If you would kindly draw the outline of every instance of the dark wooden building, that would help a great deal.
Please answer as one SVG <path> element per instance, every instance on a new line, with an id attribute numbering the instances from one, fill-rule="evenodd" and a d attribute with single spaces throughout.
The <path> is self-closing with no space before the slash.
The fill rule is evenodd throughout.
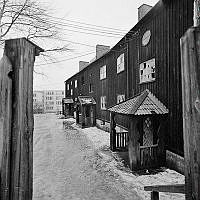
<path id="1" fill-rule="evenodd" d="M 110 113 L 107 109 L 121 102 L 134 97 L 148 89 L 169 111 L 165 120 L 165 129 L 163 129 L 162 137 L 164 142 L 164 148 L 167 153 L 166 160 L 176 167 L 176 163 L 180 163 L 183 159 L 178 156 L 183 156 L 183 141 L 182 102 L 181 77 L 180 39 L 189 27 L 193 25 L 193 0 L 160 0 L 111 50 L 94 61 L 75 75 L 65 81 L 66 89 L 66 98 L 71 97 L 76 103 L 78 100 L 78 96 L 90 96 L 94 98 L 96 102 L 96 122 L 98 126 L 109 127 L 110 117 Z M 117 132 L 129 130 L 130 126 L 130 121 L 128 116 L 124 115 L 117 115 L 115 121 L 118 127 Z"/>

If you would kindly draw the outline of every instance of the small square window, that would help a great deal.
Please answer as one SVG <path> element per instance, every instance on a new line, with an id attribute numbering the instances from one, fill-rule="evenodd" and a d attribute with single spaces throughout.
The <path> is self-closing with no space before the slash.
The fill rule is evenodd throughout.
<path id="1" fill-rule="evenodd" d="M 100 98 L 101 102 L 100 101 L 101 104 L 101 109 L 104 110 L 106 109 L 106 96 L 101 96 L 101 100 Z"/>
<path id="2" fill-rule="evenodd" d="M 146 83 L 144 82 L 154 81 L 155 79 L 155 58 L 150 60 L 149 60 L 140 64 L 140 83 Z"/>
<path id="3" fill-rule="evenodd" d="M 123 71 L 124 71 L 124 53 L 120 55 L 117 59 L 117 73 L 119 73 Z"/>
<path id="4" fill-rule="evenodd" d="M 106 65 L 105 65 L 101 67 L 100 70 L 100 80 L 107 78 L 106 77 Z"/>

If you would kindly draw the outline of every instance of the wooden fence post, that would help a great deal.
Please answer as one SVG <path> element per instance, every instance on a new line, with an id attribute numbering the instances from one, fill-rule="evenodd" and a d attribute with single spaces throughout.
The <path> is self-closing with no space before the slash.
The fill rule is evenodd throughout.
<path id="1" fill-rule="evenodd" d="M 110 149 L 113 151 L 117 150 L 116 149 L 116 129 L 115 131 L 116 126 L 115 119 L 114 120 L 115 116 L 115 113 L 111 112 L 110 113 Z"/>
<path id="2" fill-rule="evenodd" d="M 11 63 L 12 67 L 12 106 L 11 129 L 11 134 L 10 157 L 10 183 L 9 188 L 10 196 L 9 200 L 32 200 L 33 169 L 33 68 L 36 55 L 39 55 L 39 52 L 43 50 L 24 38 L 8 40 L 5 43 L 4 55 L 7 56 Z"/>
<path id="3" fill-rule="evenodd" d="M 200 28 L 190 28 L 186 33 L 181 39 L 181 52 L 182 74 L 182 87 L 183 109 L 183 123 L 184 145 L 185 168 L 186 184 L 186 200 L 196 200 L 200 199 Z"/>
<path id="4" fill-rule="evenodd" d="M 11 136 L 11 127 L 12 105 L 12 82 L 11 78 L 12 68 L 11 64 L 8 58 L 4 55 L 0 62 L 0 89 L 1 87 L 0 94 L 0 199 L 5 200 L 10 199 L 10 187 L 9 189 L 10 183 L 10 158 Z"/>

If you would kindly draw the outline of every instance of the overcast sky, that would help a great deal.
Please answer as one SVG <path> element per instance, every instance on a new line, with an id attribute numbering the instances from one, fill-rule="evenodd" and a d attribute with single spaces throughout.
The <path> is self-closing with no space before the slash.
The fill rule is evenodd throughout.
<path id="1" fill-rule="evenodd" d="M 137 22 L 137 8 L 144 3 L 154 6 L 158 0 L 81 0 L 46 0 L 44 4 L 49 5 L 55 18 L 52 18 L 53 21 L 63 24 L 62 38 L 66 41 L 60 42 L 60 45 L 66 45 L 70 50 L 69 52 L 53 54 L 50 60 L 49 59 L 45 62 L 42 57 L 36 59 L 35 68 L 36 73 L 34 73 L 34 90 L 60 89 L 64 89 L 64 81 L 74 74 L 78 72 L 78 63 L 80 60 L 89 61 L 95 56 L 95 44 L 102 44 L 112 46 L 116 44 L 124 34 L 134 26 Z M 45 49 L 48 49 L 48 44 L 41 44 L 40 46 Z M 94 30 L 88 34 L 87 28 Z M 102 27 L 115 28 L 113 29 L 105 29 Z M 107 37 L 106 36 L 108 32 L 112 34 Z M 95 35 L 93 34 L 100 34 L 104 36 Z M 97 26 L 91 26 L 88 24 L 95 25 Z M 39 0 L 43 3 L 45 1 Z M 42 72 L 45 75 L 41 75 Z M 83 56 L 85 54 L 89 55 Z"/>

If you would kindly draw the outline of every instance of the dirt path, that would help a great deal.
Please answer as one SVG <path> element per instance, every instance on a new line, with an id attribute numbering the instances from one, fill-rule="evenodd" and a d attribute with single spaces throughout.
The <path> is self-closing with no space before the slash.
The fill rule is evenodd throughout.
<path id="1" fill-rule="evenodd" d="M 34 145 L 34 185 L 33 200 L 66 200 L 70 199 L 75 200 L 120 200 L 127 200 L 131 199 L 135 200 L 140 199 L 134 192 L 129 191 L 117 177 L 100 167 L 101 159 L 95 150 L 94 150 L 92 145 L 84 134 L 74 129 L 69 125 L 65 130 L 63 127 L 63 120 L 59 119 L 54 115 L 36 115 L 35 118 Z"/>

